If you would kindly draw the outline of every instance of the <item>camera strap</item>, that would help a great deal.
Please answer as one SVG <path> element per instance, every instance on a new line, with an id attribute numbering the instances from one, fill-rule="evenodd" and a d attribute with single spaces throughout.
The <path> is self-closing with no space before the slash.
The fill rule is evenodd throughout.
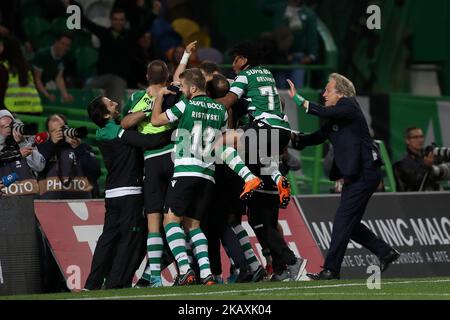
<path id="1" fill-rule="evenodd" d="M 429 172 L 427 172 L 424 177 L 422 181 L 419 189 L 418 192 L 422 192 L 423 186 L 424 188 L 425 183 L 428 178 L 429 174 Z"/>

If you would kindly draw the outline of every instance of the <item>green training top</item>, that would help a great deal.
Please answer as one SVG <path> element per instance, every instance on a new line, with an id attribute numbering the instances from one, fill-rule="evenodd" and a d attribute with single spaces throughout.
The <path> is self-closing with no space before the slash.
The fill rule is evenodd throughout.
<path id="1" fill-rule="evenodd" d="M 127 102 L 122 112 L 122 115 L 125 116 L 128 114 L 137 112 L 142 111 L 148 114 L 147 118 L 140 122 L 138 126 L 138 131 L 143 134 L 155 134 L 163 132 L 170 130 L 174 128 L 173 124 L 166 125 L 161 127 L 156 127 L 151 124 L 151 114 L 156 98 L 155 96 L 151 96 L 145 91 L 138 91 L 132 94 L 130 98 Z M 153 150 L 146 150 L 144 153 L 144 158 L 147 159 L 162 155 L 168 153 L 172 152 L 174 148 L 174 144 L 171 142 L 166 146 L 162 148 Z"/>

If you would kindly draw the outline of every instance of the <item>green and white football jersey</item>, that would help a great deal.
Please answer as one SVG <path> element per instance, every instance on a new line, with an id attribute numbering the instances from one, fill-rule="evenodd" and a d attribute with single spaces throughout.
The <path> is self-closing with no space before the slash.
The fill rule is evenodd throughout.
<path id="1" fill-rule="evenodd" d="M 248 109 L 249 114 L 257 120 L 260 120 L 275 128 L 290 130 L 290 126 L 287 117 L 282 111 L 281 101 L 276 86 L 275 79 L 270 71 L 262 67 L 255 67 L 240 72 L 237 76 L 235 80 L 231 85 L 230 91 L 237 95 L 239 99 L 244 98 L 250 102 Z"/>
<path id="2" fill-rule="evenodd" d="M 133 93 L 122 111 L 122 115 L 125 116 L 130 113 L 140 112 L 138 111 L 150 112 L 149 117 L 140 122 L 137 128 L 140 133 L 145 134 L 156 134 L 170 130 L 175 126 L 172 124 L 167 125 L 160 127 L 156 127 L 151 124 L 151 113 L 156 97 L 148 95 L 148 94 L 145 90 Z M 169 144 L 159 149 L 149 150 L 144 151 L 144 158 L 147 159 L 168 153 L 172 152 L 174 149 L 174 143 L 169 143 Z"/>
<path id="3" fill-rule="evenodd" d="M 212 156 L 212 147 L 218 130 L 223 133 L 227 128 L 227 122 L 228 118 L 225 106 L 205 96 L 198 96 L 190 100 L 181 100 L 174 106 L 166 111 L 166 115 L 171 123 L 178 121 L 178 126 L 175 145 L 174 174 L 174 178 L 179 177 L 200 177 L 215 182 L 214 177 L 214 159 Z"/>

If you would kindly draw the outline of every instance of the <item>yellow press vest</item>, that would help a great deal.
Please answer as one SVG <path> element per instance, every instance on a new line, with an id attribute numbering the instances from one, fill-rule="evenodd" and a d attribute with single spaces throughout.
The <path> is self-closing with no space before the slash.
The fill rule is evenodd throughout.
<path id="1" fill-rule="evenodd" d="M 19 78 L 18 74 L 13 74 L 9 71 L 8 87 L 5 94 L 4 104 L 10 112 L 21 113 L 42 113 L 43 109 L 40 97 L 38 92 L 34 85 L 33 76 L 30 70 L 28 73 L 28 85 L 24 87 L 20 86 L 19 82 Z M 9 70 L 8 62 L 3 62 L 4 67 Z"/>

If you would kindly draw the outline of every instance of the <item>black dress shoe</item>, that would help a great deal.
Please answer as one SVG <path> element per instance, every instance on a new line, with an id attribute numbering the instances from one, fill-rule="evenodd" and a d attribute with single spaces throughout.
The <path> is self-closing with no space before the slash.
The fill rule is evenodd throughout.
<path id="1" fill-rule="evenodd" d="M 386 271 L 386 270 L 392 262 L 396 261 L 401 255 L 397 250 L 393 249 L 387 254 L 387 255 L 380 259 L 380 271 L 382 272 Z"/>
<path id="2" fill-rule="evenodd" d="M 340 275 L 332 272 L 331 270 L 325 269 L 320 272 L 321 273 L 311 274 L 307 274 L 308 277 L 313 280 L 338 280 L 340 279 Z"/>

